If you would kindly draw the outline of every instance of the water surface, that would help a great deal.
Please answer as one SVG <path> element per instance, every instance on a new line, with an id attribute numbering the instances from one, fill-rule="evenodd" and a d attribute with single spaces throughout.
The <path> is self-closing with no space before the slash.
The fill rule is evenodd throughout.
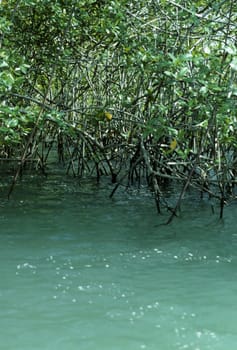
<path id="1" fill-rule="evenodd" d="M 237 318 L 237 235 L 235 219 L 237 212 L 235 204 L 226 208 L 224 221 L 218 221 L 218 215 L 212 215 L 210 204 L 191 197 L 186 199 L 181 216 L 173 221 L 169 226 L 161 225 L 168 217 L 166 212 L 158 218 L 152 199 L 144 193 L 135 195 L 118 193 L 113 200 L 109 199 L 109 184 L 98 185 L 93 181 L 79 184 L 74 180 L 46 179 L 39 181 L 28 178 L 16 189 L 10 202 L 2 201 L 0 221 L 0 273 L 1 277 L 0 292 L 0 348 L 6 350 L 95 350 L 133 350 L 137 349 L 166 350 L 179 349 L 202 350 L 236 350 L 237 338 L 236 322 Z"/>

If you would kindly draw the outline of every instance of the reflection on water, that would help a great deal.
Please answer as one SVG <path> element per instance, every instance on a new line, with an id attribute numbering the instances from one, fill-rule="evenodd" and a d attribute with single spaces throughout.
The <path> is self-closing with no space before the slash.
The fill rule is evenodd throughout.
<path id="1" fill-rule="evenodd" d="M 235 305 L 237 300 L 236 268 L 237 235 L 235 231 L 236 206 L 226 208 L 225 221 L 220 222 L 211 212 L 209 204 L 186 201 L 181 216 L 168 226 L 162 225 L 168 214 L 157 217 L 153 203 L 149 196 L 118 195 L 112 200 L 108 198 L 108 185 L 98 185 L 92 182 L 79 185 L 74 182 L 61 182 L 57 180 L 43 180 L 40 184 L 27 182 L 14 193 L 14 199 L 2 207 L 0 235 L 1 282 L 0 295 L 1 316 L 0 321 L 1 333 L 0 340 L 3 349 L 33 350 L 44 349 L 90 350 L 99 349 L 122 350 L 147 349 L 236 350 L 237 339 Z"/>

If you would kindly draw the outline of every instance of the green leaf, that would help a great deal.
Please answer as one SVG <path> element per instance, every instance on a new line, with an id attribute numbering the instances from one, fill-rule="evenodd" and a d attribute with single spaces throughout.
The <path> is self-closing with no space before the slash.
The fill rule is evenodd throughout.
<path id="1" fill-rule="evenodd" d="M 9 119 L 5 122 L 7 123 L 5 123 L 8 128 L 16 128 L 14 127 L 18 126 L 18 119 L 14 118 L 13 119 Z"/>
<path id="2" fill-rule="evenodd" d="M 233 70 L 237 71 L 237 57 L 234 57 L 231 62 L 230 65 L 230 66 Z"/>
<path id="3" fill-rule="evenodd" d="M 2 61 L 0 64 L 0 68 L 5 68 L 9 67 L 8 63 L 6 61 Z"/>

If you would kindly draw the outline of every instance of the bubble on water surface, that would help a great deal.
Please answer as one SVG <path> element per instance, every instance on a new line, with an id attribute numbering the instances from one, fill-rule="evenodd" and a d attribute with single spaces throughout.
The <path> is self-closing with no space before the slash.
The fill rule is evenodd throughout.
<path id="1" fill-rule="evenodd" d="M 83 286 L 79 286 L 77 287 L 79 291 L 85 291 L 86 290 Z"/>
<path id="2" fill-rule="evenodd" d="M 22 263 L 24 264 L 19 264 L 17 265 L 17 269 L 23 269 L 21 268 L 25 269 L 28 268 L 32 269 L 36 269 L 37 267 L 28 263 Z"/>
<path id="3" fill-rule="evenodd" d="M 154 251 L 158 254 L 162 254 L 163 252 L 164 251 L 157 249 L 159 248 L 154 248 Z"/>
<path id="4" fill-rule="evenodd" d="M 16 267 L 16 269 L 19 271 L 16 271 L 16 275 L 19 275 L 20 273 L 20 271 L 27 271 L 28 269 L 30 270 L 32 274 L 36 274 L 36 272 L 37 266 L 33 265 L 29 263 L 24 263 L 22 264 L 18 264 Z"/>

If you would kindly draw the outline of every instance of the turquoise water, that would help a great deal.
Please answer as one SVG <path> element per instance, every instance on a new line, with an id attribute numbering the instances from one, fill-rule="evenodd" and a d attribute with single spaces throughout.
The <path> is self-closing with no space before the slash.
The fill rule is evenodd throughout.
<path id="1" fill-rule="evenodd" d="M 226 208 L 224 221 L 218 221 L 218 214 L 213 215 L 209 203 L 192 198 L 186 199 L 181 217 L 176 219 L 168 226 L 161 225 L 168 217 L 166 213 L 158 218 L 153 202 L 149 196 L 118 193 L 113 200 L 109 199 L 108 185 L 98 185 L 92 182 L 79 184 L 75 180 L 43 179 L 39 182 L 29 178 L 17 187 L 11 200 L 1 204 L 0 225 L 0 274 L 1 278 L 0 293 L 0 349 L 9 350 L 126 350 L 145 349 L 236 350 L 237 338 L 237 238 L 236 223 L 237 207 L 233 205 Z"/>

